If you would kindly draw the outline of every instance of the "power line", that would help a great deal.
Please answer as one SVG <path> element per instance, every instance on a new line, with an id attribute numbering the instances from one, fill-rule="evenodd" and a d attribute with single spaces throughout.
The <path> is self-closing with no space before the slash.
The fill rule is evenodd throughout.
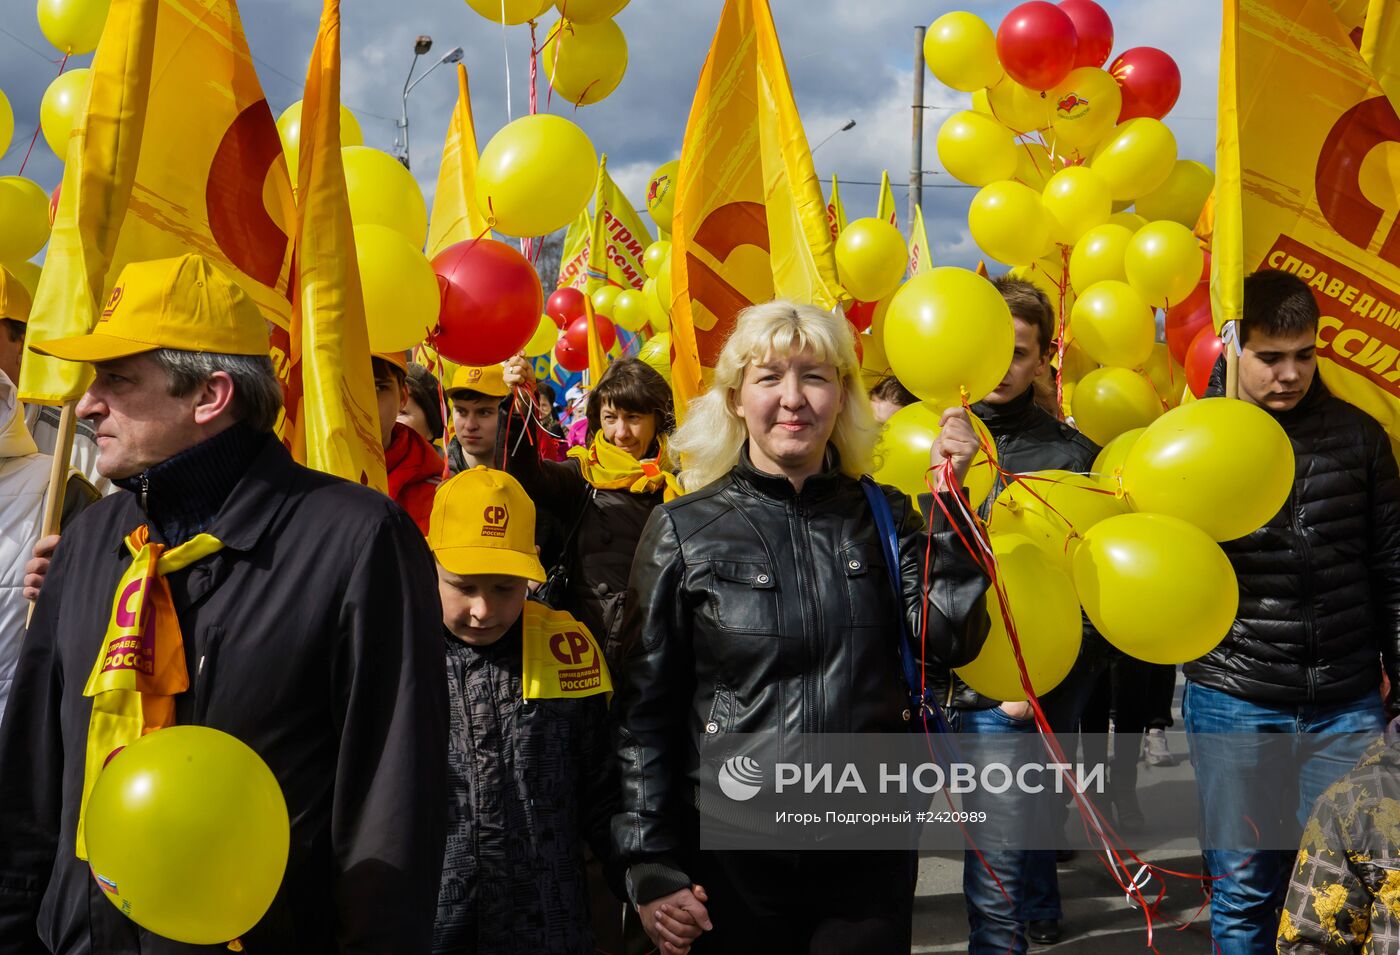
<path id="1" fill-rule="evenodd" d="M 55 64 L 59 61 L 57 57 L 52 58 L 20 37 L 3 27 L 0 27 L 0 32 L 6 35 L 50 64 Z"/>

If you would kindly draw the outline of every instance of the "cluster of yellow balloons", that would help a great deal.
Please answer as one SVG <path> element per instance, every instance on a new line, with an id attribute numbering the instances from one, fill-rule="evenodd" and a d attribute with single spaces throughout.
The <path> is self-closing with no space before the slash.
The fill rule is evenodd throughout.
<path id="1" fill-rule="evenodd" d="M 626 38 L 613 19 L 630 0 L 465 0 L 472 10 L 493 23 L 517 25 L 536 20 L 555 7 L 560 17 L 549 29 L 539 52 L 541 64 L 552 91 L 576 106 L 590 105 L 604 99 L 617 88 L 625 72 L 629 56 Z"/>

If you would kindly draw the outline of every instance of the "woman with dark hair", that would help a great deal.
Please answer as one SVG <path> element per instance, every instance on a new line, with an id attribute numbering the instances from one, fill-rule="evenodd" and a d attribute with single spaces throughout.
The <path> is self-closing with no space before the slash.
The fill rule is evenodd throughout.
<path id="1" fill-rule="evenodd" d="M 666 439 L 675 425 L 670 387 L 658 373 L 636 358 L 615 360 L 587 396 L 588 444 L 571 449 L 562 463 L 541 459 L 539 442 L 530 440 L 519 414 L 536 406 L 518 399 L 508 434 L 504 434 L 503 468 L 518 479 L 540 511 L 554 516 L 567 534 L 559 563 L 550 576 L 565 578 L 557 609 L 566 610 L 586 625 L 603 646 L 609 662 L 613 661 L 634 552 L 651 510 L 680 492 L 666 455 Z M 504 380 L 514 388 L 531 388 L 535 382 L 529 360 L 516 357 L 504 364 Z"/>
<path id="2" fill-rule="evenodd" d="M 420 434 L 440 450 L 444 431 L 444 424 L 438 379 L 423 365 L 411 362 L 408 366 L 406 381 L 408 396 L 407 402 L 399 413 L 397 420 Z"/>

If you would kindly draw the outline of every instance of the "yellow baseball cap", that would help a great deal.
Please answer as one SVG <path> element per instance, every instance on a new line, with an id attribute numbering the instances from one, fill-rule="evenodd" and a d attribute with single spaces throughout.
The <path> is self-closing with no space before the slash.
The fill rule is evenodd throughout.
<path id="1" fill-rule="evenodd" d="M 494 397 L 504 397 L 510 393 L 510 386 L 505 383 L 501 364 L 487 366 L 459 366 L 452 376 L 450 385 L 444 392 L 450 398 L 455 391 L 470 390 Z"/>
<path id="2" fill-rule="evenodd" d="M 543 583 L 547 576 L 535 549 L 536 507 L 516 479 L 503 471 L 479 466 L 459 474 L 440 485 L 434 497 L 427 541 L 437 560 L 447 571 L 459 575 L 482 574 L 504 574 Z"/>
<path id="3" fill-rule="evenodd" d="M 91 334 L 29 343 L 33 351 L 69 362 L 101 362 L 165 348 L 197 352 L 236 355 L 266 355 L 270 349 L 266 318 L 243 289 L 199 254 L 186 254 L 181 257 L 132 263 L 124 267 Z"/>
<path id="4" fill-rule="evenodd" d="M 27 324 L 32 306 L 32 299 L 28 290 L 15 275 L 5 268 L 0 267 L 0 319 L 10 319 Z"/>

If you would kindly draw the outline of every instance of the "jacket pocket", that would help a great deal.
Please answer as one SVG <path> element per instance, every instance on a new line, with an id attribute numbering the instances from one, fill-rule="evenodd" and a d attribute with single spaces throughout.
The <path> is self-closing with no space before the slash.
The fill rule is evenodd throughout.
<path id="1" fill-rule="evenodd" d="M 720 628 L 731 632 L 777 634 L 779 630 L 779 612 L 776 582 L 770 565 L 766 562 L 753 561 L 711 560 L 709 564 L 712 580 L 710 599 L 716 622 Z"/>
<path id="2" fill-rule="evenodd" d="M 883 552 L 878 544 L 847 544 L 841 549 L 839 557 L 846 585 L 848 613 L 848 621 L 852 626 L 863 627 L 869 626 L 892 627 L 897 625 L 895 594 Z"/>

